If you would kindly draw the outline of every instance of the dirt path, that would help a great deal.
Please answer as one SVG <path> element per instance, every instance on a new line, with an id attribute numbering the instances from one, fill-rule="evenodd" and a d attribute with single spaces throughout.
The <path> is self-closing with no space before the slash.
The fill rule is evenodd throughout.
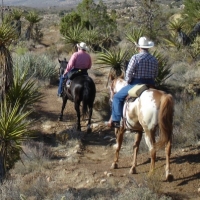
<path id="1" fill-rule="evenodd" d="M 170 183 L 164 181 L 164 174 L 165 158 L 164 151 L 158 152 L 156 166 L 156 174 L 153 179 L 148 179 L 147 176 L 149 168 L 149 158 L 148 153 L 140 153 L 138 157 L 138 165 L 137 170 L 138 174 L 132 175 L 129 174 L 129 169 L 131 165 L 132 158 L 131 154 L 128 155 L 123 148 L 120 154 L 119 169 L 111 170 L 110 167 L 114 157 L 114 153 L 113 144 L 115 143 L 113 130 L 108 129 L 103 125 L 102 120 L 97 111 L 95 111 L 93 117 L 94 128 L 92 133 L 87 135 L 83 142 L 77 137 L 77 146 L 73 152 L 60 151 L 60 156 L 63 157 L 63 161 L 65 164 L 65 172 L 67 175 L 67 180 L 65 180 L 65 184 L 70 188 L 83 193 L 83 188 L 89 189 L 93 192 L 105 192 L 106 188 L 110 188 L 110 192 L 117 190 L 123 190 L 132 185 L 139 187 L 146 185 L 165 194 L 173 197 L 173 199 L 190 199 L 195 200 L 200 199 L 200 192 L 198 192 L 198 188 L 200 188 L 200 146 L 190 146 L 190 147 L 178 150 L 172 150 L 171 165 L 172 172 L 174 176 L 174 181 Z M 36 106 L 38 118 L 38 128 L 45 134 L 54 134 L 58 135 L 64 133 L 76 134 L 73 128 L 75 119 L 75 114 L 72 103 L 68 102 L 65 112 L 64 121 L 60 122 L 57 121 L 61 106 L 62 100 L 56 96 L 57 90 L 57 86 L 52 86 L 42 90 L 45 95 L 45 99 Z M 61 170 L 58 165 L 54 170 Z M 85 129 L 82 123 L 83 129 L 83 133 Z"/>

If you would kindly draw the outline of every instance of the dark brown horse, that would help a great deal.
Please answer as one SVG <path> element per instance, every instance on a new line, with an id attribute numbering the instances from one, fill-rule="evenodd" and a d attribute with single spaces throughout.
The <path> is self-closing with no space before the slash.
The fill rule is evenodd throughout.
<path id="1" fill-rule="evenodd" d="M 93 110 L 93 104 L 95 99 L 96 93 L 96 89 L 95 84 L 91 77 L 87 76 L 89 75 L 84 75 L 80 73 L 76 73 L 78 74 L 72 80 L 69 89 L 65 84 L 62 98 L 63 100 L 61 112 L 59 118 L 60 121 L 64 120 L 63 119 L 63 112 L 65 108 L 68 99 L 69 100 L 73 102 L 74 102 L 74 107 L 76 111 L 77 117 L 77 130 L 81 131 L 81 123 L 80 125 L 81 114 L 82 112 L 82 117 L 85 118 L 88 116 L 87 132 L 91 132 L 91 121 Z M 64 73 L 63 67 L 66 68 L 67 61 L 60 61 L 59 59 L 60 67 L 60 73 Z M 81 104 L 82 102 L 82 109 L 80 109 Z"/>

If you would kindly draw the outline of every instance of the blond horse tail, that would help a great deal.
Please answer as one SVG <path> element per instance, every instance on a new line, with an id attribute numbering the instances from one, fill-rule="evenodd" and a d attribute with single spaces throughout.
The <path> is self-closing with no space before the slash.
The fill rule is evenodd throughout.
<path id="1" fill-rule="evenodd" d="M 173 126 L 173 122 L 174 104 L 172 95 L 168 94 L 165 94 L 161 96 L 161 100 L 158 118 L 159 130 L 159 140 L 156 144 L 156 148 L 161 148 L 167 144 L 171 139 L 172 137 Z"/>

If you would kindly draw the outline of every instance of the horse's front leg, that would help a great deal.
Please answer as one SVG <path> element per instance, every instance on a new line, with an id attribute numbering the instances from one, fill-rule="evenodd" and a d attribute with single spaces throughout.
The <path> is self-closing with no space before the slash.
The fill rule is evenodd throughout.
<path id="1" fill-rule="evenodd" d="M 111 169 L 115 169 L 118 168 L 117 161 L 118 163 L 119 155 L 119 151 L 120 151 L 123 139 L 123 137 L 125 130 L 124 126 L 122 126 L 121 128 L 120 126 L 117 137 L 117 141 L 115 155 L 114 161 L 111 166 Z"/>
<path id="2" fill-rule="evenodd" d="M 63 101 L 60 115 L 59 116 L 58 120 L 61 121 L 63 120 L 63 113 L 68 99 L 67 96 L 68 95 L 64 95 L 62 98 Z"/>
<path id="3" fill-rule="evenodd" d="M 81 131 L 80 117 L 80 102 L 79 101 L 75 101 L 74 104 L 75 109 L 77 114 L 77 131 Z"/>
<path id="4" fill-rule="evenodd" d="M 132 166 L 129 172 L 131 174 L 136 174 L 137 159 L 137 155 L 139 150 L 139 146 L 142 138 L 142 132 L 139 132 L 135 134 L 135 138 L 133 148 L 133 161 Z"/>

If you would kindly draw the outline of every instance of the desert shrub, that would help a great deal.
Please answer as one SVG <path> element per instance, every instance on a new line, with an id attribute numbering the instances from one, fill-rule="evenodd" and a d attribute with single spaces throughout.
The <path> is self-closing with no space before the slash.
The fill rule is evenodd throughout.
<path id="1" fill-rule="evenodd" d="M 178 86 L 183 86 L 185 83 L 185 76 L 184 76 L 187 71 L 189 67 L 189 64 L 181 62 L 176 62 L 178 63 L 175 63 L 171 66 L 171 70 L 172 76 L 169 77 L 166 81 L 166 83 L 171 85 Z"/>
<path id="2" fill-rule="evenodd" d="M 18 199 L 20 198 L 16 198 L 20 196 L 20 192 L 19 188 L 20 182 L 19 180 L 15 181 L 5 180 L 1 185 L 0 195 L 0 199 L 3 200 L 7 200 Z"/>
<path id="3" fill-rule="evenodd" d="M 199 58 L 200 50 L 200 36 L 197 36 L 194 41 L 191 45 L 191 49 L 190 47 L 189 52 L 191 54 L 192 58 L 196 60 L 197 59 Z"/>
<path id="4" fill-rule="evenodd" d="M 145 187 L 138 187 L 140 188 L 134 187 L 130 187 L 130 188 L 124 191 L 119 194 L 117 194 L 117 196 L 111 199 L 120 200 L 130 200 L 128 199 L 137 200 L 170 200 L 173 198 L 164 196 L 160 196 L 157 194 L 152 192 L 149 188 Z"/>
<path id="5" fill-rule="evenodd" d="M 15 56 L 13 60 L 14 64 L 14 71 L 18 66 L 21 73 L 27 70 L 28 68 L 27 74 L 27 78 L 28 78 L 32 77 L 37 79 L 39 81 L 44 81 L 50 79 L 55 76 L 57 76 L 57 72 L 55 68 L 56 66 L 55 64 L 49 56 L 45 55 L 36 55 L 32 53 L 28 52 L 21 56 Z"/>
<path id="6" fill-rule="evenodd" d="M 197 143 L 199 141 L 200 137 L 199 123 L 200 119 L 199 114 L 200 110 L 199 101 L 200 97 L 198 97 L 192 100 L 183 102 L 184 101 L 178 102 L 175 105 L 174 128 L 173 145 L 176 148 L 183 146 L 185 146 Z"/>

